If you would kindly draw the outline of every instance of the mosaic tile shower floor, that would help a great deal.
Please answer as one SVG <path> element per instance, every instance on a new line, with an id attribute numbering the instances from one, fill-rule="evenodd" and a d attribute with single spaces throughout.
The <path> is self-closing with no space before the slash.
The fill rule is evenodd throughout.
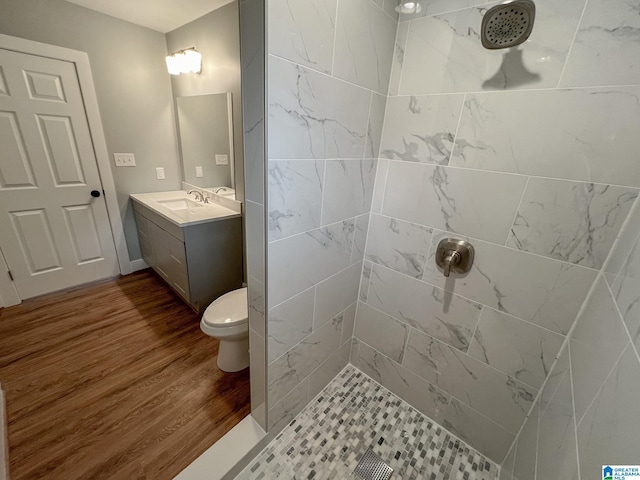
<path id="1" fill-rule="evenodd" d="M 395 470 L 391 479 L 460 480 L 496 480 L 499 472 L 497 466 L 358 370 L 349 365 L 237 476 L 235 480 L 308 479 L 358 479 L 353 472 L 360 458 L 369 447 Z"/>

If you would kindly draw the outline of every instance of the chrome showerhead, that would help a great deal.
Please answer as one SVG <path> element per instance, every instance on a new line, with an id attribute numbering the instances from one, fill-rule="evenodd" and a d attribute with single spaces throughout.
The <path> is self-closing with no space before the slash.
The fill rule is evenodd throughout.
<path id="1" fill-rule="evenodd" d="M 498 49 L 507 48 L 519 45 L 528 39 L 532 31 L 535 18 L 535 3 L 531 0 L 513 0 L 493 7 L 486 12 L 482 19 L 481 34 L 482 45 L 488 49 Z"/>

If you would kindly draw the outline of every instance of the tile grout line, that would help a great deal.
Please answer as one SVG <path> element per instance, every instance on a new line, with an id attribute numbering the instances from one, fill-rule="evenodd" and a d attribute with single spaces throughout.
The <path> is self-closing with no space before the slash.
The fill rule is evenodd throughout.
<path id="1" fill-rule="evenodd" d="M 464 94 L 458 117 L 458 120 L 451 149 L 448 160 L 446 165 L 440 165 L 443 166 L 450 166 L 457 143 L 460 127 L 462 122 L 462 118 L 465 110 L 467 95 L 465 92 Z"/>
<path id="2" fill-rule="evenodd" d="M 525 182 L 523 190 L 518 204 L 514 214 L 513 219 L 508 229 L 504 245 L 501 245 L 507 248 L 513 248 L 508 246 L 509 240 L 513 236 L 513 229 L 518 218 L 529 184 L 531 177 L 528 177 Z M 515 250 L 523 251 L 519 249 L 515 249 Z M 552 258 L 548 257 L 544 256 L 547 258 Z"/>
<path id="3" fill-rule="evenodd" d="M 338 25 L 338 21 L 339 1 L 341 0 L 336 0 L 335 16 L 335 20 L 333 36 L 332 54 L 331 71 L 329 76 L 333 78 L 335 61 L 336 45 Z"/>
<path id="4" fill-rule="evenodd" d="M 575 31 L 564 61 L 562 69 L 559 76 L 556 88 L 559 89 L 565 74 L 567 64 L 569 63 L 570 57 L 578 34 L 588 5 L 590 0 L 585 0 L 582 11 L 577 23 Z"/>
<path id="5" fill-rule="evenodd" d="M 577 470 L 578 474 L 578 480 L 580 480 L 581 475 L 580 472 L 579 450 L 578 433 L 578 426 L 576 418 L 575 398 L 575 394 L 573 374 L 573 369 L 571 355 L 571 346 L 569 341 L 567 348 L 568 348 L 568 353 L 569 371 L 572 399 L 572 408 L 573 418 L 574 434 L 576 453 Z M 537 457 L 536 459 L 536 470 L 537 468 Z"/>

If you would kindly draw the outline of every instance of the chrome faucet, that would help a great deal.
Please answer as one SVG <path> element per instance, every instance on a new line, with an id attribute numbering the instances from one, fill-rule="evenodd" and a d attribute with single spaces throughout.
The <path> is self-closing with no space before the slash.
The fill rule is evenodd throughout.
<path id="1" fill-rule="evenodd" d="M 226 189 L 226 187 L 218 187 L 213 189 L 213 193 L 217 194 L 221 191 Z"/>
<path id="2" fill-rule="evenodd" d="M 201 192 L 196 190 L 192 190 L 188 192 L 188 195 L 194 194 L 196 201 L 204 202 L 204 198 Z"/>

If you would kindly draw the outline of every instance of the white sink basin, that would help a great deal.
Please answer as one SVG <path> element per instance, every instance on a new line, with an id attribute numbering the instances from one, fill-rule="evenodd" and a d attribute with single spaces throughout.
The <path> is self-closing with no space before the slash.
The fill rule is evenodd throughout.
<path id="1" fill-rule="evenodd" d="M 170 191 L 166 192 L 161 192 L 137 194 L 131 194 L 130 196 L 133 201 L 142 206 L 149 209 L 180 227 L 237 217 L 241 216 L 240 202 L 230 201 L 222 197 L 221 199 L 228 202 L 230 206 L 223 205 L 218 202 L 203 203 L 195 201 L 188 195 L 187 191 Z"/>
<path id="2" fill-rule="evenodd" d="M 183 198 L 184 199 L 176 199 L 160 200 L 157 202 L 173 211 L 186 210 L 194 208 L 202 208 L 205 206 L 201 203 L 197 202 L 187 199 Z"/>

